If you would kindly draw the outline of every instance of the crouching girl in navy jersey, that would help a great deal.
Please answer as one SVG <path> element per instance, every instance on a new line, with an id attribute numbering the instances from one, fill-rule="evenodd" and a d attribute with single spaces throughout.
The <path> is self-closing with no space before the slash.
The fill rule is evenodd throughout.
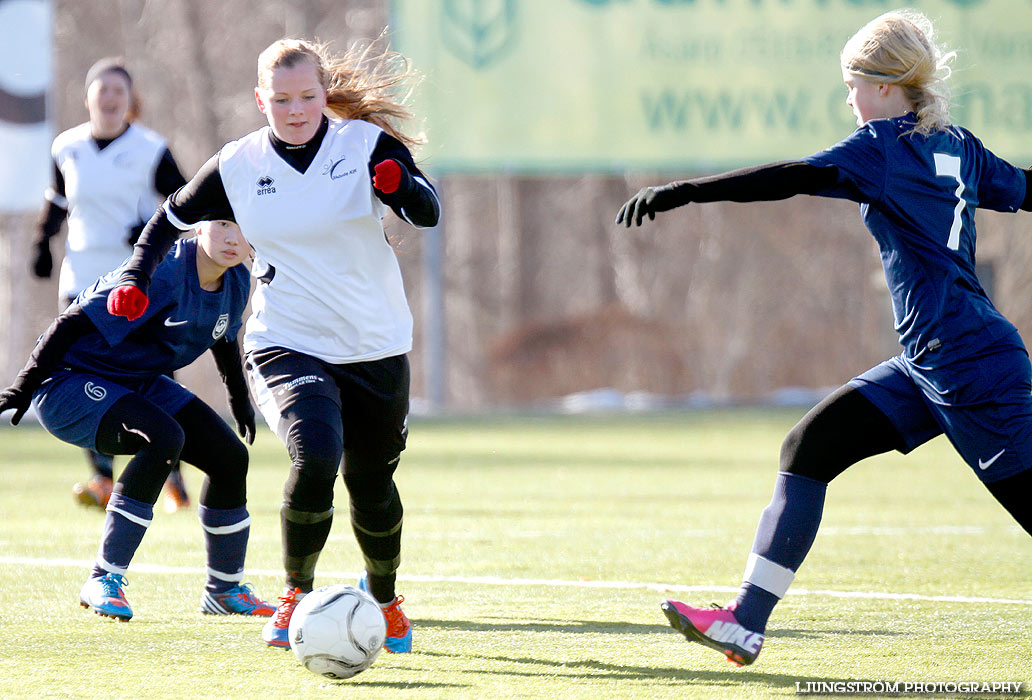
<path id="1" fill-rule="evenodd" d="M 81 604 L 101 615 L 129 621 L 133 614 L 123 592 L 126 571 L 152 519 L 153 507 L 173 464 L 181 458 L 207 474 L 200 496 L 200 519 L 205 535 L 208 561 L 206 586 L 201 598 L 202 613 L 270 616 L 275 609 L 255 596 L 249 585 L 242 582 L 250 519 L 245 506 L 248 450 L 216 412 L 166 374 L 189 364 L 210 348 L 226 385 L 232 412 L 241 436 L 253 442 L 254 413 L 249 400 L 236 339 L 249 292 L 249 274 L 241 264 L 251 250 L 234 222 L 204 221 L 196 237 L 180 240 L 154 273 L 149 310 L 133 321 L 107 313 L 107 296 L 118 283 L 120 268 L 82 292 L 45 332 L 13 385 L 0 393 L 0 411 L 15 409 L 12 423 L 16 424 L 32 402 L 43 426 L 53 435 L 72 444 L 114 455 L 132 455 L 116 483 L 108 503 L 102 542 L 91 575 L 80 592 Z"/>
<path id="2" fill-rule="evenodd" d="M 1029 173 L 995 156 L 970 131 L 950 123 L 944 85 L 952 55 L 935 46 L 931 21 L 914 11 L 895 11 L 876 18 L 850 39 L 840 55 L 843 77 L 859 128 L 838 144 L 798 161 L 780 162 L 640 191 L 621 208 L 616 222 L 639 226 L 645 218 L 690 202 L 778 200 L 802 193 L 858 201 L 864 223 L 878 242 L 903 352 L 849 381 L 817 405 L 796 425 L 784 441 L 773 499 L 762 514 L 737 600 L 725 608 L 699 609 L 671 600 L 661 605 L 671 624 L 689 639 L 717 649 L 737 664 L 751 664 L 759 654 L 768 617 L 786 592 L 816 537 L 828 483 L 858 460 L 893 450 L 905 453 L 943 433 L 989 491 L 1026 531 L 1032 533 L 1032 378 L 1028 353 L 1015 327 L 994 306 L 975 275 L 975 208 L 1005 212 L 1032 211 Z"/>

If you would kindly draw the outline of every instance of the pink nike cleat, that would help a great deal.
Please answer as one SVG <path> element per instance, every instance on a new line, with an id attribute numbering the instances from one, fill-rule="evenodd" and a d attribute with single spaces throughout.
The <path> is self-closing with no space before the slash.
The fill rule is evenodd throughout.
<path id="1" fill-rule="evenodd" d="M 733 613 L 735 604 L 724 607 L 716 606 L 707 609 L 695 608 L 673 600 L 666 600 L 660 605 L 672 627 L 682 633 L 688 640 L 700 643 L 722 652 L 730 662 L 740 666 L 752 664 L 759 655 L 764 639 L 764 635 L 747 629 L 741 626 Z"/>

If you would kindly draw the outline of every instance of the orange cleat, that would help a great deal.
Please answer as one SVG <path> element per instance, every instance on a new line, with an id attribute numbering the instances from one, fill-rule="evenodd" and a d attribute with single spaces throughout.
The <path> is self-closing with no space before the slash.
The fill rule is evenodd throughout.
<path id="1" fill-rule="evenodd" d="M 262 632 L 262 639 L 270 646 L 285 648 L 289 648 L 289 627 L 290 619 L 295 608 L 305 595 L 299 587 L 292 590 L 288 590 L 278 598 L 280 602 L 273 617 L 264 626 Z"/>
<path id="2" fill-rule="evenodd" d="M 165 485 L 164 510 L 170 514 L 189 508 L 191 504 L 181 472 L 178 470 L 173 470 L 167 479 Z"/>
<path id="3" fill-rule="evenodd" d="M 112 478 L 101 476 L 95 476 L 85 483 L 79 482 L 73 486 L 73 495 L 80 504 L 86 507 L 104 510 L 112 493 L 113 483 Z"/>

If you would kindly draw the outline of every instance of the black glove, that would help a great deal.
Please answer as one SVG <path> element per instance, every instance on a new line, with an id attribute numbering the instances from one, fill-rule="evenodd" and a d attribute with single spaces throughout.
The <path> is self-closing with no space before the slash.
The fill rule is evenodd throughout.
<path id="1" fill-rule="evenodd" d="M 256 431 L 255 413 L 248 397 L 244 395 L 245 396 L 229 399 L 230 409 L 235 421 L 238 433 L 245 441 L 249 445 L 253 444 Z"/>
<path id="2" fill-rule="evenodd" d="M 24 390 L 14 386 L 12 386 L 0 392 L 0 413 L 14 408 L 15 412 L 10 421 L 12 425 L 17 425 L 26 412 L 31 402 L 33 392 Z"/>
<path id="3" fill-rule="evenodd" d="M 650 220 L 655 220 L 655 213 L 666 211 L 675 207 L 684 202 L 675 202 L 670 189 L 663 187 L 645 187 L 627 201 L 618 212 L 615 222 L 618 225 L 622 223 L 631 228 L 632 223 L 636 226 L 641 226 L 646 214 Z"/>
<path id="4" fill-rule="evenodd" d="M 51 277 L 53 266 L 53 261 L 49 243 L 49 239 L 43 239 L 35 242 L 35 250 L 32 261 L 32 272 L 37 277 L 43 279 Z"/>
<path id="5" fill-rule="evenodd" d="M 129 246 L 134 246 L 139 239 L 147 223 L 146 221 L 141 221 L 130 228 L 126 240 Z"/>

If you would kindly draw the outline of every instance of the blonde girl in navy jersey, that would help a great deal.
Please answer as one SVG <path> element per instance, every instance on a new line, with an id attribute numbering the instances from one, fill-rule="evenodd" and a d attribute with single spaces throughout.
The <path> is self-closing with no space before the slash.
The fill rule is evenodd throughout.
<path id="1" fill-rule="evenodd" d="M 1031 174 L 995 156 L 970 131 L 950 123 L 945 83 L 952 55 L 936 46 L 931 21 L 915 11 L 895 11 L 877 17 L 849 40 L 840 55 L 843 77 L 859 128 L 840 142 L 805 159 L 771 164 L 639 191 L 618 213 L 617 223 L 640 226 L 644 218 L 691 202 L 776 200 L 802 193 L 858 201 L 864 223 L 878 242 L 903 352 L 853 379 L 819 403 L 790 432 L 783 445 L 774 495 L 761 517 L 738 598 L 726 608 L 698 609 L 673 600 L 661 605 L 671 624 L 689 639 L 717 649 L 738 665 L 753 663 L 760 651 L 769 614 L 786 592 L 816 537 L 828 483 L 855 462 L 893 449 L 905 453 L 943 433 L 987 489 L 1027 532 L 1032 533 L 1032 378 L 1028 353 L 1015 327 L 994 306 L 975 275 L 975 208 L 1007 212 L 1032 211 Z"/>
<path id="2" fill-rule="evenodd" d="M 36 277 L 50 278 L 53 267 L 51 240 L 59 234 L 63 223 L 67 221 L 67 234 L 59 278 L 60 308 L 64 308 L 100 277 L 117 268 L 131 252 L 137 236 L 162 199 L 186 183 L 163 137 L 138 122 L 139 100 L 133 88 L 132 78 L 121 58 L 110 57 L 99 60 L 88 70 L 85 82 L 85 103 L 90 119 L 58 135 L 52 144 L 53 181 L 46 193 L 46 204 L 40 220 L 39 233 L 33 245 L 31 270 Z M 91 450 L 85 450 L 93 471 L 90 481 L 75 484 L 73 491 L 79 503 L 104 509 L 113 484 L 113 464 L 111 456 Z M 188 504 L 188 497 L 177 464 L 167 483 L 166 509 L 171 511 Z"/>
<path id="3" fill-rule="evenodd" d="M 276 614 L 261 633 L 268 645 L 288 647 L 287 626 L 296 603 L 314 586 L 316 564 L 331 528 L 335 477 L 340 470 L 349 495 L 349 516 L 367 570 L 359 582 L 381 603 L 388 625 L 386 648 L 397 653 L 411 650 L 412 632 L 394 588 L 399 561 L 403 505 L 392 478 L 406 443 L 412 322 L 397 261 L 381 224 L 388 207 L 414 227 L 435 226 L 440 204 L 433 188 L 415 164 L 408 148 L 417 142 L 400 127 L 410 116 L 399 94 L 409 74 L 404 57 L 376 46 L 356 47 L 338 58 L 316 43 L 284 39 L 273 44 L 259 55 L 255 101 L 269 125 L 224 146 L 149 222 L 107 308 L 114 314 L 132 317 L 146 309 L 149 277 L 179 231 L 209 217 L 235 220 L 255 250 L 253 273 L 258 279 L 243 343 L 253 392 L 264 417 L 285 444 L 291 461 L 281 512 L 286 589 Z"/>

